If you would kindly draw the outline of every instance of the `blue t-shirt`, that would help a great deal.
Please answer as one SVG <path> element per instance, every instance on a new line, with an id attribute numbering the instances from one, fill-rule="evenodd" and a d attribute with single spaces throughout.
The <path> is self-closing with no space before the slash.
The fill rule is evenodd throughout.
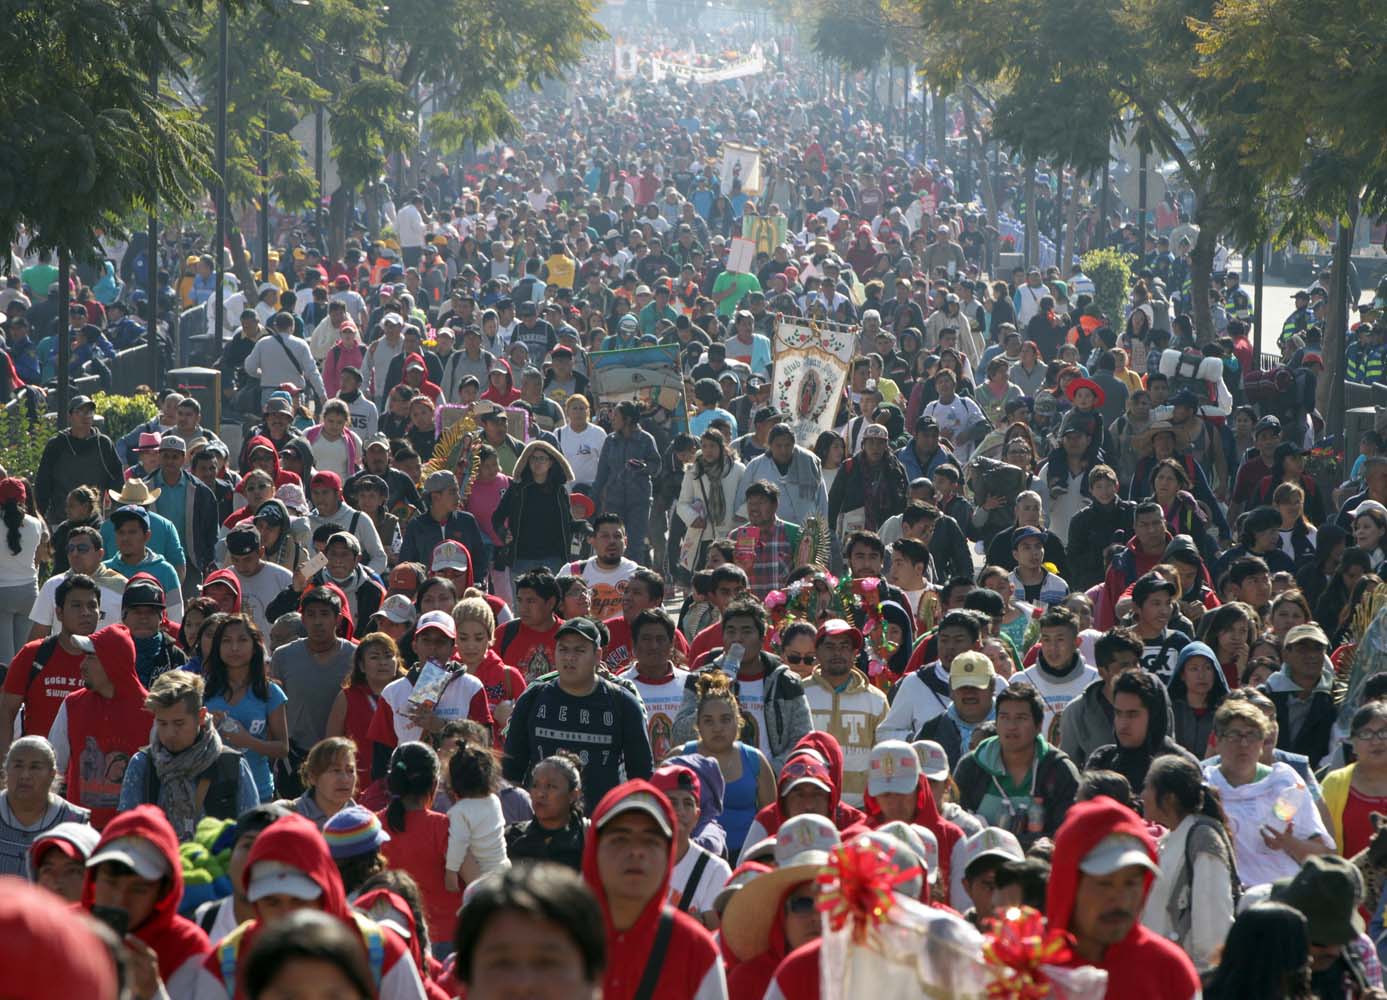
<path id="1" fill-rule="evenodd" d="M 261 699 L 248 689 L 235 705 L 230 704 L 222 693 L 206 700 L 206 708 L 213 712 L 223 712 L 239 723 L 253 736 L 261 740 L 269 738 L 268 719 L 271 713 L 288 701 L 287 696 L 278 684 L 271 682 L 268 687 L 268 700 Z M 261 803 L 274 800 L 274 783 L 268 759 L 261 753 L 251 750 L 241 750 L 255 779 Z"/>
<path id="2" fill-rule="evenodd" d="M 160 489 L 160 495 L 153 505 L 154 510 L 172 522 L 176 527 L 184 524 L 186 519 L 186 481 L 181 475 L 175 485 L 169 486 L 162 476 L 156 478 L 154 485 Z"/>
<path id="3" fill-rule="evenodd" d="M 734 438 L 738 436 L 738 427 L 736 418 L 727 410 L 715 407 L 715 408 L 695 414 L 690 419 L 690 434 L 696 438 L 700 436 L 703 432 L 714 419 L 721 418 L 729 423 Z"/>

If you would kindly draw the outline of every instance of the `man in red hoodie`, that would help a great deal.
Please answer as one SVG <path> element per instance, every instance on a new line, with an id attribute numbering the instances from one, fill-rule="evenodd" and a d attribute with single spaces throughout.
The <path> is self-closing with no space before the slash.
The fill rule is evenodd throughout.
<path id="1" fill-rule="evenodd" d="M 129 930 L 125 939 L 132 955 L 131 974 L 134 996 L 150 996 L 147 986 L 161 981 L 169 997 L 190 997 L 200 967 L 212 949 L 206 935 L 196 924 L 178 914 L 184 890 L 178 838 L 158 806 L 144 805 L 125 812 L 110 822 L 87 864 L 81 906 L 114 926 L 121 923 Z"/>
<path id="2" fill-rule="evenodd" d="M 73 640 L 85 654 L 80 664 L 84 687 L 65 697 L 48 736 L 57 756 L 59 770 L 65 773 L 65 797 L 72 803 L 92 810 L 91 824 L 100 830 L 115 815 L 125 771 L 133 754 L 148 742 L 154 715 L 144 706 L 148 693 L 137 677 L 135 644 L 126 626 L 119 624 L 104 628 L 87 637 L 77 637 Z"/>
<path id="3" fill-rule="evenodd" d="M 1134 537 L 1121 552 L 1114 557 L 1107 571 L 1098 603 L 1094 610 L 1094 627 L 1101 630 L 1111 629 L 1115 624 L 1117 603 L 1126 588 L 1150 571 L 1164 559 L 1166 549 L 1172 537 L 1167 529 L 1164 514 L 1159 504 L 1152 502 L 1138 504 L 1134 512 Z"/>
<path id="4" fill-rule="evenodd" d="M 1048 892 L 1047 918 L 1050 928 L 1066 929 L 1075 936 L 1071 966 L 1093 965 L 1108 972 L 1107 997 L 1113 1000 L 1191 1000 L 1200 996 L 1200 980 L 1192 963 L 1179 946 L 1150 932 L 1140 922 L 1140 915 L 1157 869 L 1157 851 L 1144 822 L 1132 810 L 1104 796 L 1072 806 L 1056 834 Z"/>
<path id="5" fill-rule="evenodd" d="M 423 1000 L 426 994 L 420 975 L 401 937 L 349 908 L 339 872 L 319 831 L 309 819 L 293 814 L 275 821 L 256 838 L 241 876 L 246 895 L 255 910 L 255 916 L 221 940 L 199 966 L 192 991 L 183 995 L 199 1000 L 246 1000 L 241 972 L 255 939 L 263 928 L 300 909 L 316 909 L 334 917 L 359 934 L 377 987 L 379 1000 Z M 236 982 L 234 995 L 226 984 Z"/>
<path id="6" fill-rule="evenodd" d="M 632 1000 L 637 996 L 676 1000 L 725 1000 L 728 995 L 723 963 L 711 935 L 693 918 L 668 904 L 670 880 L 675 861 L 674 835 L 676 820 L 668 799 L 649 782 L 637 779 L 614 787 L 599 802 L 592 816 L 592 831 L 584 844 L 583 873 L 603 912 L 609 954 L 602 994 L 605 1000 Z"/>
<path id="7" fill-rule="evenodd" d="M 939 869 L 935 874 L 942 885 L 950 885 L 950 860 L 956 846 L 964 837 L 962 829 L 940 814 L 929 782 L 923 777 L 918 756 L 909 742 L 887 740 L 877 744 L 870 753 L 867 791 L 864 803 L 868 825 L 874 829 L 894 821 L 920 826 L 934 834 L 938 845 Z"/>

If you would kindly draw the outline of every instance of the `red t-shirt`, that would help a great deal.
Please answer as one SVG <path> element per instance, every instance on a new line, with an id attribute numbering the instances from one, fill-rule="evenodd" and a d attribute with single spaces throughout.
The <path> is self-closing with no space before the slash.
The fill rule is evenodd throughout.
<path id="1" fill-rule="evenodd" d="M 56 645 L 39 675 L 30 680 L 35 656 L 44 639 L 26 643 L 15 656 L 6 675 L 3 689 L 5 693 L 20 696 L 24 705 L 23 735 L 48 736 L 63 700 L 67 695 L 82 688 L 81 664 L 84 654 L 67 652 L 60 643 Z"/>
<path id="2" fill-rule="evenodd" d="M 1343 833 L 1343 857 L 1352 857 L 1367 847 L 1375 831 L 1371 816 L 1372 812 L 1387 815 L 1387 797 L 1374 797 L 1366 796 L 1351 787 L 1342 817 Z"/>
<path id="3" fill-rule="evenodd" d="M 696 635 L 688 651 L 688 657 L 691 665 L 696 665 L 701 657 L 710 651 L 723 645 L 721 620 L 720 619 L 705 628 Z"/>
<path id="4" fill-rule="evenodd" d="M 446 891 L 444 880 L 445 859 L 448 840 L 448 819 L 446 814 L 429 809 L 408 811 L 405 815 L 405 829 L 402 833 L 389 828 L 391 839 L 380 851 L 390 867 L 401 869 L 414 878 L 421 891 L 431 939 L 438 941 L 452 941 L 457 912 L 462 904 L 462 894 Z M 386 810 L 378 813 L 381 824 L 386 825 Z"/>
<path id="5" fill-rule="evenodd" d="M 516 667 L 523 674 L 527 684 L 554 669 L 556 634 L 560 623 L 557 617 L 548 629 L 541 631 L 532 629 L 517 619 L 497 627 L 492 646 L 506 664 Z M 505 641 L 510 635 L 510 642 Z"/>
<path id="6" fill-rule="evenodd" d="M 609 643 L 604 651 L 603 660 L 604 665 L 614 672 L 618 672 L 634 659 L 634 652 L 631 638 L 630 625 L 623 615 L 617 615 L 603 621 L 610 635 Z M 674 646 L 677 652 L 675 659 L 676 664 L 685 665 L 689 662 L 689 643 L 682 633 L 676 629 L 674 636 Z"/>

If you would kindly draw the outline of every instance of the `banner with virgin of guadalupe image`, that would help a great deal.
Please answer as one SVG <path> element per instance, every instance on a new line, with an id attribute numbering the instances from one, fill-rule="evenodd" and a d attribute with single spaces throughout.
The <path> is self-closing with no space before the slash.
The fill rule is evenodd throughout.
<path id="1" fill-rule="evenodd" d="M 786 417 L 799 445 L 812 450 L 820 433 L 833 427 L 859 333 L 858 326 L 778 316 L 773 343 L 773 405 Z"/>

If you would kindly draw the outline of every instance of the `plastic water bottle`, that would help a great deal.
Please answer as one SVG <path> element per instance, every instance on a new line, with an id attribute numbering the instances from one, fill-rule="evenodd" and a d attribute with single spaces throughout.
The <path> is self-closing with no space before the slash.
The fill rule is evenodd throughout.
<path id="1" fill-rule="evenodd" d="M 720 661 L 721 669 L 733 679 L 738 675 L 745 651 L 744 647 L 739 643 L 734 643 L 726 648 Z"/>

